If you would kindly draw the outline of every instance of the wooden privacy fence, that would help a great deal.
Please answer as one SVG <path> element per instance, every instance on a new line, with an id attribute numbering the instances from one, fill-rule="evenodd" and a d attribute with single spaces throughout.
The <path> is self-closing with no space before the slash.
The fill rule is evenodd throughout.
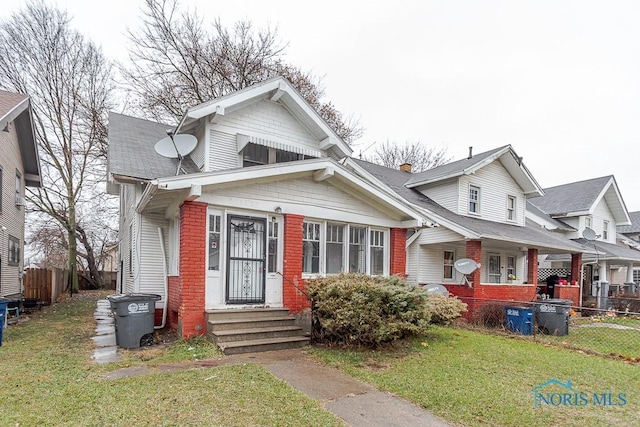
<path id="1" fill-rule="evenodd" d="M 28 268 L 23 279 L 23 284 L 24 288 L 23 295 L 24 299 L 33 299 L 40 302 L 45 305 L 49 305 L 56 301 L 58 297 L 63 290 L 68 276 L 67 272 L 60 269 L 48 269 Z"/>

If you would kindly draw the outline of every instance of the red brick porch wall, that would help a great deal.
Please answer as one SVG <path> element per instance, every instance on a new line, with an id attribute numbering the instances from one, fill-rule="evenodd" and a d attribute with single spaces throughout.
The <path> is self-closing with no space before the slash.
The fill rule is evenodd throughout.
<path id="1" fill-rule="evenodd" d="M 206 224 L 207 204 L 202 202 L 186 201 L 180 206 L 180 255 L 179 262 L 180 272 L 178 277 L 169 277 L 169 325 L 176 328 L 180 337 L 185 338 L 206 334 L 205 303 L 205 256 L 203 252 L 206 244 Z"/>
<path id="2" fill-rule="evenodd" d="M 304 289 L 306 284 L 302 278 L 302 269 L 303 247 L 302 243 L 303 235 L 303 226 L 304 216 L 293 214 L 284 214 L 284 235 L 283 284 L 283 303 L 285 307 L 289 309 L 291 313 L 299 313 L 310 307 L 309 299 L 296 287 Z"/>
<path id="3" fill-rule="evenodd" d="M 580 306 L 580 286 L 578 285 L 574 286 L 570 285 L 565 286 L 563 285 L 554 285 L 554 298 L 562 299 L 571 300 L 573 306 Z"/>
<path id="4" fill-rule="evenodd" d="M 393 228 L 390 231 L 390 275 L 397 275 L 406 278 L 406 239 L 407 229 Z"/>

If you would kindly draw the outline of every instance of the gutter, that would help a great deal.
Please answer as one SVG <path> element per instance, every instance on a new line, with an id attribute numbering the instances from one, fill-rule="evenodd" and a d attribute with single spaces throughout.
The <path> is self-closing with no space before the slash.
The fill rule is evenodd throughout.
<path id="1" fill-rule="evenodd" d="M 141 198 L 137 204 L 135 208 L 136 213 L 141 213 L 147 205 L 153 198 L 158 191 L 158 187 L 157 180 L 152 180 L 149 184 L 143 193 Z"/>

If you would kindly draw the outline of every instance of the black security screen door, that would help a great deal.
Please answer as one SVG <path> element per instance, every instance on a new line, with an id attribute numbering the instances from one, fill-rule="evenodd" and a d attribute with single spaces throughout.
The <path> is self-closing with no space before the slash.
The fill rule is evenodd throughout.
<path id="1" fill-rule="evenodd" d="M 264 303 L 265 299 L 266 231 L 266 219 L 236 216 L 231 216 L 228 225 L 228 252 L 227 285 L 227 303 L 233 304 L 252 303 Z"/>

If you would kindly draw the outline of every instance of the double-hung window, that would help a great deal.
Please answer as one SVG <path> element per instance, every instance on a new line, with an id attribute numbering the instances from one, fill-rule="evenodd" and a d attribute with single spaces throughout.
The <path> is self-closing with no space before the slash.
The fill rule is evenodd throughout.
<path id="1" fill-rule="evenodd" d="M 320 272 L 320 230 L 321 224 L 317 223 L 305 222 L 303 225 L 303 273 L 316 274 Z"/>
<path id="2" fill-rule="evenodd" d="M 508 196 L 507 199 L 507 220 L 510 221 L 516 221 L 517 218 L 516 213 L 516 197 L 514 196 Z"/>
<path id="3" fill-rule="evenodd" d="M 469 186 L 469 201 L 468 212 L 477 214 L 480 213 L 480 188 L 476 186 Z"/>
<path id="4" fill-rule="evenodd" d="M 343 266 L 344 260 L 344 225 L 333 224 L 329 223 L 326 230 L 326 274 L 335 274 L 342 273 L 344 270 Z"/>
<path id="5" fill-rule="evenodd" d="M 10 235 L 8 237 L 8 265 L 18 265 L 20 261 L 20 240 Z"/>
<path id="6" fill-rule="evenodd" d="M 609 232 L 609 221 L 605 220 L 603 222 L 603 232 L 602 234 L 603 240 L 607 241 L 608 240 Z"/>
<path id="7" fill-rule="evenodd" d="M 346 272 L 377 275 L 383 275 L 388 274 L 388 231 L 383 229 L 375 229 L 366 226 L 325 222 L 310 222 L 303 222 L 303 234 L 302 261 L 304 274 L 318 274 L 325 275 L 338 274 Z"/>
<path id="8" fill-rule="evenodd" d="M 370 251 L 371 273 L 373 275 L 384 275 L 384 262 L 385 258 L 384 253 L 384 231 L 380 230 L 371 230 L 370 235 Z"/>
<path id="9" fill-rule="evenodd" d="M 455 251 L 449 251 L 445 250 L 443 253 L 443 263 L 444 267 L 443 276 L 444 279 L 454 279 L 454 273 Z"/>

